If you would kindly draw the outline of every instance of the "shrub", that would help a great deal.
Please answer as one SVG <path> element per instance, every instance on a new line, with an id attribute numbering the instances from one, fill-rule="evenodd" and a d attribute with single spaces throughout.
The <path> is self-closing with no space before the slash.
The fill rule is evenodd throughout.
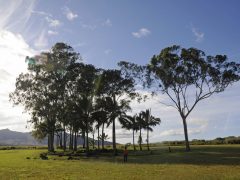
<path id="1" fill-rule="evenodd" d="M 47 153 L 41 153 L 40 155 L 40 159 L 44 160 L 48 160 Z"/>

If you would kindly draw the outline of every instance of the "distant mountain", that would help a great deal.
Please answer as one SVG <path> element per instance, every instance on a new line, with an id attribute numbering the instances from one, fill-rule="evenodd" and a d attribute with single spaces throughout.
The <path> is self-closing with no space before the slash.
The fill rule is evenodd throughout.
<path id="1" fill-rule="evenodd" d="M 30 145 L 36 146 L 47 145 L 47 140 L 46 138 L 40 141 L 37 140 L 33 138 L 30 132 L 26 132 L 24 133 L 22 132 L 12 131 L 8 129 L 4 129 L 0 130 L 0 145 L 4 145 L 17 146 L 15 145 L 22 146 L 32 146 Z M 83 143 L 83 139 L 82 137 L 78 137 L 78 145 L 84 144 Z M 105 140 L 105 145 L 110 145 L 113 143 L 106 141 Z M 55 136 L 55 143 L 57 139 Z M 89 141 L 91 141 L 91 138 L 89 138 Z M 95 141 L 95 144 L 97 144 L 97 141 Z"/>
<path id="2" fill-rule="evenodd" d="M 23 132 L 12 131 L 8 129 L 4 129 L 0 130 L 0 145 L 24 145 L 22 146 L 29 145 L 35 145 L 33 146 L 42 145 L 47 145 L 47 141 L 45 140 L 44 140 L 40 142 L 34 139 L 31 135 L 31 133 L 27 132 L 23 133 Z"/>

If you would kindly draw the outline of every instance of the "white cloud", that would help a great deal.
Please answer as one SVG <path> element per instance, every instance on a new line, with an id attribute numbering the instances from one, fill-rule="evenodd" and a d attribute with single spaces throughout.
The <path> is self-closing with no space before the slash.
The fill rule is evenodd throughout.
<path id="1" fill-rule="evenodd" d="M 58 35 L 58 32 L 56 31 L 48 30 L 48 35 Z"/>
<path id="2" fill-rule="evenodd" d="M 206 127 L 208 124 L 208 120 L 199 118 L 190 118 L 188 121 L 188 125 L 192 126 L 191 125 L 193 126 L 204 127 Z"/>
<path id="3" fill-rule="evenodd" d="M 3 82 L 4 82 L 12 76 L 5 70 L 4 69 L 0 69 L 0 83 Z"/>
<path id="4" fill-rule="evenodd" d="M 35 40 L 34 45 L 36 48 L 41 50 L 47 47 L 48 45 L 48 38 L 47 38 L 45 30 L 42 30 L 37 39 Z"/>
<path id="5" fill-rule="evenodd" d="M 140 29 L 136 32 L 132 32 L 132 35 L 136 38 L 140 38 L 148 36 L 150 33 L 151 35 L 151 31 L 146 28 L 142 28 Z"/>
<path id="6" fill-rule="evenodd" d="M 112 23 L 110 19 L 109 18 L 105 20 L 102 24 L 104 26 L 106 26 L 111 27 L 112 25 Z"/>
<path id="7" fill-rule="evenodd" d="M 51 17 L 47 17 L 45 18 L 47 22 L 48 22 L 50 27 L 57 27 L 61 25 L 61 22 L 59 20 L 50 18 Z"/>
<path id="8" fill-rule="evenodd" d="M 199 31 L 197 28 L 193 27 L 192 26 L 192 30 L 191 28 L 193 35 L 194 35 L 196 39 L 194 40 L 197 42 L 202 42 L 204 38 L 204 33 Z"/>
<path id="9" fill-rule="evenodd" d="M 9 31 L 4 30 L 0 30 L 0 52 L 1 56 L 0 67 L 1 67 L 0 74 L 0 114 L 0 129 L 5 128 L 9 128 L 13 130 L 22 131 L 30 131 L 25 129 L 27 122 L 28 116 L 22 114 L 24 108 L 19 106 L 14 108 L 9 101 L 9 93 L 14 91 L 16 78 L 21 72 L 25 72 L 27 69 L 27 65 L 25 62 L 25 56 L 33 56 L 35 52 L 33 49 L 31 49 L 20 34 L 15 34 Z"/>
<path id="10" fill-rule="evenodd" d="M 174 129 L 166 130 L 160 133 L 160 137 L 169 136 L 182 136 L 184 135 L 184 131 L 183 128 L 181 129 Z M 188 135 L 199 134 L 203 132 L 204 130 L 200 128 L 189 128 L 188 131 Z"/>
<path id="11" fill-rule="evenodd" d="M 74 13 L 67 7 L 66 7 L 62 10 L 64 10 L 64 14 L 65 14 L 67 19 L 70 21 L 72 21 L 78 17 L 78 14 Z"/>

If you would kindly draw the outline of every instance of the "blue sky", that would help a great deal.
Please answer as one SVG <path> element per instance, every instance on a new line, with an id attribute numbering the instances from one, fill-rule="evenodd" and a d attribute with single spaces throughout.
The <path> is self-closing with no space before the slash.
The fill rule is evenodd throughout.
<path id="1" fill-rule="evenodd" d="M 68 43 L 81 54 L 84 62 L 93 64 L 99 67 L 110 68 L 115 68 L 118 61 L 125 60 L 145 65 L 153 55 L 159 53 L 162 48 L 175 44 L 185 47 L 196 47 L 211 55 L 220 54 L 227 54 L 230 60 L 239 61 L 240 57 L 240 26 L 238 22 L 240 17 L 240 2 L 236 0 L 213 0 L 209 1 L 205 0 L 198 1 L 188 0 L 150 0 L 123 0 L 119 1 L 109 0 L 54 0 L 50 1 L 30 0 L 8 1 L 0 0 L 0 52 L 2 56 L 0 63 L 0 108 L 0 128 L 8 128 L 20 131 L 30 131 L 25 128 L 27 115 L 21 115 L 22 107 L 13 107 L 8 101 L 8 93 L 14 89 L 14 80 L 20 72 L 26 71 L 26 65 L 23 58 L 27 55 L 33 55 L 49 48 L 55 43 L 61 41 Z M 190 139 L 197 138 L 214 138 L 218 136 L 240 135 L 239 119 L 240 115 L 239 109 L 240 105 L 239 82 L 225 92 L 200 103 L 189 118 L 189 129 Z M 177 139 L 184 139 L 182 123 L 175 109 L 165 107 L 157 102 L 167 100 L 165 96 L 161 95 L 143 104 L 133 104 L 135 112 L 151 107 L 153 114 L 162 118 L 162 126 L 156 127 L 151 139 L 157 141 Z M 118 141 L 126 142 L 130 141 L 128 132 L 118 129 Z M 109 128 L 109 136 L 112 133 Z"/>

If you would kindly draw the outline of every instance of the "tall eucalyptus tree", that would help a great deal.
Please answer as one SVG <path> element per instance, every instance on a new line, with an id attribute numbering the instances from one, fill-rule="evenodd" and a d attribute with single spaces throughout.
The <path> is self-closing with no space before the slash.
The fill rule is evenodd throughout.
<path id="1" fill-rule="evenodd" d="M 139 80 L 143 80 L 143 87 L 149 87 L 155 94 L 159 93 L 163 93 L 168 96 L 172 106 L 177 110 L 182 120 L 185 139 L 186 151 L 190 151 L 190 147 L 188 137 L 187 118 L 199 102 L 208 98 L 215 94 L 222 92 L 229 86 L 240 79 L 240 64 L 233 61 L 229 62 L 226 55 L 219 55 L 213 56 L 207 55 L 201 50 L 194 48 L 182 48 L 174 44 L 173 46 L 165 48 L 157 55 L 153 56 L 148 64 L 144 66 L 140 66 L 132 63 L 124 62 L 120 62 L 121 67 L 125 70 L 130 77 L 138 77 Z"/>
<path id="2" fill-rule="evenodd" d="M 27 57 L 28 62 L 28 66 L 29 72 L 20 74 L 16 81 L 16 88 L 14 92 L 10 94 L 10 98 L 14 104 L 22 104 L 27 112 L 32 116 L 30 121 L 35 129 L 35 136 L 38 131 L 42 135 L 48 135 L 48 151 L 54 151 L 54 137 L 56 122 L 62 112 L 60 111 L 59 104 L 61 104 L 61 99 L 62 93 L 58 90 L 64 88 L 64 83 L 61 83 L 63 79 L 66 69 L 69 65 L 80 59 L 78 53 L 74 52 L 73 48 L 63 43 L 56 43 L 49 52 L 45 52 L 31 59 L 31 62 Z"/>

